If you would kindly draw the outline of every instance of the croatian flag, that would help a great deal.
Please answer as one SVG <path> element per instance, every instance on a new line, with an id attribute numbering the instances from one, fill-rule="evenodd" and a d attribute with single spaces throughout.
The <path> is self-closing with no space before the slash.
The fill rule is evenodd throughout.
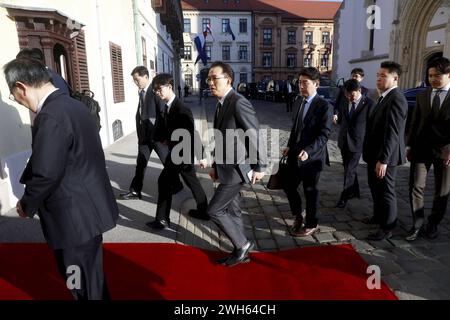
<path id="1" fill-rule="evenodd" d="M 194 41 L 198 54 L 197 58 L 194 64 L 195 65 L 200 59 L 203 63 L 205 67 L 207 63 L 206 47 L 205 44 L 206 43 L 204 34 L 199 34 L 201 35 L 197 35 L 194 39 Z"/>
<path id="2" fill-rule="evenodd" d="M 228 33 L 232 36 L 232 40 L 234 41 L 236 37 L 235 36 L 233 32 L 229 23 L 228 23 L 226 27 L 226 33 Z"/>
<path id="3" fill-rule="evenodd" d="M 205 29 L 205 32 L 210 34 L 213 40 L 215 40 L 213 36 L 212 31 L 210 24 L 208 24 Z M 205 36 L 206 38 L 207 33 Z"/>

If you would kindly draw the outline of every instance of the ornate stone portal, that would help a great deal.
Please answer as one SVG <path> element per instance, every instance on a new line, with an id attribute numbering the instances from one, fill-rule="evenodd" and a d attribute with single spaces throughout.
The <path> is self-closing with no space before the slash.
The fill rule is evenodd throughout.
<path id="1" fill-rule="evenodd" d="M 396 0 L 396 14 L 394 18 L 390 42 L 390 58 L 404 66 L 405 72 L 403 77 L 401 77 L 400 84 L 401 88 L 408 88 L 416 86 L 423 79 L 427 60 L 434 55 L 442 53 L 445 57 L 450 57 L 450 15 L 448 21 L 445 33 L 446 44 L 436 45 L 431 47 L 427 47 L 426 41 L 432 19 L 439 8 L 444 6 L 450 6 L 450 0 L 434 0 L 430 1 L 416 0 Z"/>

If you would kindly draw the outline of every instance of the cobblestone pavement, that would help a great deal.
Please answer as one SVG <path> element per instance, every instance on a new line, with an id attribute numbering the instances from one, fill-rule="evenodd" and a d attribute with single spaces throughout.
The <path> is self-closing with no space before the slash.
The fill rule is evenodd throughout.
<path id="1" fill-rule="evenodd" d="M 320 231 L 312 236 L 301 238 L 293 238 L 288 231 L 288 226 L 292 225 L 293 221 L 287 199 L 283 191 L 270 191 L 265 187 L 268 177 L 261 183 L 244 187 L 241 191 L 243 215 L 248 238 L 254 240 L 258 251 L 280 250 L 297 247 L 321 245 L 332 245 L 350 243 L 369 264 L 377 265 L 381 268 L 382 278 L 394 291 L 399 299 L 450 299 L 450 226 L 448 215 L 441 224 L 439 237 L 434 240 L 419 239 L 412 244 L 402 239 L 411 226 L 410 208 L 408 200 L 408 180 L 409 168 L 406 164 L 399 169 L 397 184 L 399 222 L 392 239 L 379 242 L 365 241 L 366 236 L 374 228 L 359 222 L 363 218 L 371 216 L 372 210 L 371 196 L 367 183 L 366 165 L 361 161 L 358 172 L 361 189 L 361 199 L 351 199 L 346 209 L 336 209 L 335 205 L 342 189 L 343 179 L 343 169 L 339 150 L 337 146 L 337 128 L 335 128 L 328 143 L 331 165 L 323 171 L 319 182 L 320 196 Z M 220 233 L 213 223 L 196 220 L 186 216 L 187 209 L 194 206 L 193 200 L 189 200 L 182 205 L 176 240 L 177 242 L 209 249 L 231 250 L 231 245 L 227 237 Z M 279 129 L 280 147 L 285 147 L 292 121 L 290 114 L 286 112 L 284 104 L 261 101 L 253 101 L 262 128 Z M 200 112 L 203 118 L 202 131 L 207 127 L 211 128 L 216 100 L 207 97 L 201 104 L 205 109 Z M 429 176 L 429 189 L 426 194 L 426 207 L 429 211 L 432 201 L 432 175 Z M 207 179 L 207 172 L 199 172 L 200 176 Z M 188 100 L 188 104 L 198 104 L 197 100 Z M 209 189 L 208 196 L 212 195 L 213 191 Z"/>

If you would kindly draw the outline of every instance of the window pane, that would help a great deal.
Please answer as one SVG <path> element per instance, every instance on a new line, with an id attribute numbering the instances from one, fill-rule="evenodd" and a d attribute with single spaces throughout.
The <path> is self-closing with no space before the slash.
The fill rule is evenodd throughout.
<path id="1" fill-rule="evenodd" d="M 222 19 L 222 32 L 225 33 L 227 29 L 227 25 L 229 24 L 229 19 Z"/>
<path id="2" fill-rule="evenodd" d="M 184 21 L 184 32 L 190 33 L 191 31 L 191 23 L 189 18 L 185 18 Z"/>
<path id="3" fill-rule="evenodd" d="M 230 60 L 230 46 L 226 45 L 222 46 L 222 60 Z"/>
<path id="4" fill-rule="evenodd" d="M 239 30 L 240 33 L 247 33 L 247 19 L 240 19 Z"/>

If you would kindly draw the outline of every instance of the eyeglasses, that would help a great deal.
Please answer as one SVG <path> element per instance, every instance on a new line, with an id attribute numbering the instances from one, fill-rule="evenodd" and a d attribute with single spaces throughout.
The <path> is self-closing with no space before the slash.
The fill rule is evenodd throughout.
<path id="1" fill-rule="evenodd" d="M 164 87 L 168 87 L 170 85 L 160 85 L 162 86 L 153 89 L 153 92 L 156 93 L 161 92 Z"/>
<path id="2" fill-rule="evenodd" d="M 221 76 L 223 77 L 207 77 L 206 79 L 206 83 L 208 84 L 212 81 L 216 82 L 216 81 L 220 79 L 224 79 L 228 77 L 225 76 Z"/>

